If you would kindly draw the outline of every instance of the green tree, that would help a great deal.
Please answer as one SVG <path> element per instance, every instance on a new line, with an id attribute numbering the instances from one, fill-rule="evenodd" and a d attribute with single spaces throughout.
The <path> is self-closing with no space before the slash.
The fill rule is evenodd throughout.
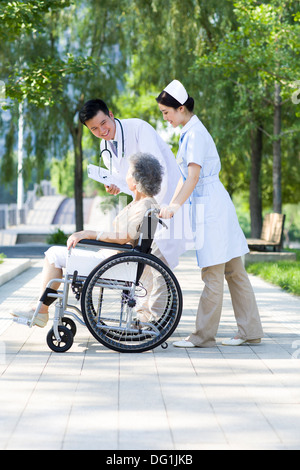
<path id="1" fill-rule="evenodd" d="M 91 57 L 74 56 L 68 53 L 61 56 L 54 51 L 55 35 L 51 28 L 54 20 L 60 17 L 61 9 L 71 5 L 70 0 L 56 1 L 47 0 L 37 1 L 32 0 L 27 2 L 16 1 L 0 3 L 0 37 L 4 39 L 0 46 L 0 55 L 2 59 L 1 77 L 6 81 L 6 94 L 12 101 L 11 107 L 12 121 L 16 119 L 14 101 L 18 101 L 22 103 L 26 101 L 28 109 L 32 110 L 32 106 L 39 107 L 52 106 L 60 97 L 65 85 L 65 77 L 85 73 L 91 75 L 97 66 Z M 35 138 L 36 148 L 43 147 L 42 155 L 46 155 L 46 146 L 50 140 L 45 138 L 47 126 L 42 133 Z M 7 147 L 8 151 L 3 159 L 4 164 L 12 158 L 11 151 L 13 147 L 13 142 Z M 41 121 L 35 113 L 35 121 L 39 126 Z M 9 166 L 5 165 L 6 172 Z M 24 106 L 21 107 L 23 113 Z"/>
<path id="2" fill-rule="evenodd" d="M 268 137 L 267 147 L 271 142 L 273 149 L 273 211 L 281 212 L 281 146 L 284 138 L 291 132 L 299 132 L 299 125 L 295 124 L 296 108 L 292 103 L 291 96 L 293 91 L 291 86 L 297 76 L 299 56 L 299 17 L 296 13 L 299 2 L 273 0 L 265 2 L 253 0 L 235 1 L 235 11 L 238 27 L 233 30 L 229 30 L 217 46 L 198 59 L 194 71 L 200 73 L 205 69 L 210 70 L 215 79 L 219 71 L 222 84 L 226 78 L 235 90 L 234 111 L 250 134 L 251 148 L 251 166 L 250 201 L 252 236 L 259 235 L 261 227 L 261 172 L 263 148 L 263 137 Z M 285 120 L 286 129 L 282 130 L 282 115 L 283 105 L 289 109 L 289 120 Z"/>
<path id="3" fill-rule="evenodd" d="M 25 113 L 33 136 L 35 154 L 44 162 L 54 148 L 61 155 L 59 142 L 63 142 L 65 150 L 67 144 L 66 136 L 71 137 L 75 161 L 74 189 L 76 208 L 76 225 L 77 231 L 83 227 L 82 193 L 83 179 L 82 161 L 83 157 L 82 141 L 83 129 L 78 117 L 78 112 L 86 99 L 101 95 L 108 97 L 116 93 L 117 84 L 122 72 L 122 67 L 125 63 L 120 52 L 120 45 L 122 41 L 122 30 L 120 26 L 120 18 L 122 14 L 120 3 L 114 0 L 110 1 L 83 0 L 75 2 L 68 2 L 68 8 L 60 11 L 51 9 L 47 18 L 37 32 L 32 22 L 28 25 L 25 20 L 24 35 L 21 42 L 11 40 L 6 69 L 10 71 L 16 56 L 22 57 L 22 62 L 13 68 L 13 73 L 8 73 L 7 88 L 8 96 L 19 101 L 26 100 Z M 7 53 L 7 45 L 2 47 Z"/>
<path id="4" fill-rule="evenodd" d="M 274 203 L 274 210 L 278 210 L 275 193 L 272 188 L 281 188 L 280 171 L 284 179 L 283 194 L 286 202 L 293 200 L 299 192 L 299 172 L 293 171 L 299 160 L 299 148 L 297 108 L 291 101 L 291 95 L 295 90 L 292 85 L 297 75 L 299 25 L 297 11 L 300 2 L 275 0 L 267 1 L 193 1 L 181 2 L 176 0 L 144 2 L 140 0 L 134 0 L 131 4 L 131 11 L 126 12 L 127 18 L 126 26 L 130 31 L 131 65 L 122 99 L 117 102 L 121 112 L 127 102 L 126 113 L 133 109 L 155 123 L 158 116 L 151 101 L 167 82 L 176 77 L 182 81 L 196 101 L 195 111 L 213 135 L 218 147 L 222 164 L 221 178 L 231 195 L 242 190 L 250 191 L 251 224 L 253 236 L 260 235 L 263 205 Z M 280 86 L 280 101 L 275 100 L 276 81 Z M 273 124 L 276 115 L 277 127 Z M 283 158 L 277 158 L 281 151 Z M 278 123 L 282 124 L 279 132 Z"/>

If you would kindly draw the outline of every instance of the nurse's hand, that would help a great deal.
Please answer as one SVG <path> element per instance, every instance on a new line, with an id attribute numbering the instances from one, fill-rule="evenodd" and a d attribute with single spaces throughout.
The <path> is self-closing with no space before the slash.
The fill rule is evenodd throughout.
<path id="1" fill-rule="evenodd" d="M 159 217 L 165 219 L 171 219 L 174 215 L 175 212 L 169 207 L 165 207 L 160 210 Z"/>
<path id="2" fill-rule="evenodd" d="M 116 195 L 120 193 L 120 189 L 115 185 L 113 184 L 109 186 L 105 186 L 106 192 L 107 192 L 112 195 Z"/>

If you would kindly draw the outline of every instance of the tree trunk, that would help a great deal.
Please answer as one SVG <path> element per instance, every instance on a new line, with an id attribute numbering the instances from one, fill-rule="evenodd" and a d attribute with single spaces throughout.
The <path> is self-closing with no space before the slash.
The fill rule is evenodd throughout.
<path id="1" fill-rule="evenodd" d="M 82 164 L 83 160 L 82 149 L 82 124 L 78 122 L 77 126 L 74 126 L 71 130 L 72 137 L 73 141 L 74 152 L 75 166 L 74 185 L 75 203 L 75 215 L 76 231 L 80 231 L 84 229 L 83 208 L 83 173 Z"/>
<path id="2" fill-rule="evenodd" d="M 280 137 L 281 131 L 281 91 L 280 84 L 276 83 L 275 82 L 274 102 L 274 131 L 273 154 L 273 211 L 277 213 L 282 213 L 282 202 L 281 179 L 281 141 Z"/>
<path id="3" fill-rule="evenodd" d="M 261 233 L 262 225 L 262 206 L 261 183 L 260 177 L 262 156 L 262 146 L 263 142 L 262 135 L 262 127 L 260 126 L 255 129 L 251 131 L 251 169 L 250 192 L 250 206 L 251 228 L 251 238 L 259 238 Z"/>
<path id="4" fill-rule="evenodd" d="M 23 209 L 24 199 L 24 190 L 23 173 L 24 139 L 24 117 L 23 113 L 24 109 L 24 105 L 22 101 L 20 101 L 19 106 L 18 130 L 18 166 L 17 189 L 17 198 L 18 220 L 18 224 L 22 223 L 21 210 Z"/>

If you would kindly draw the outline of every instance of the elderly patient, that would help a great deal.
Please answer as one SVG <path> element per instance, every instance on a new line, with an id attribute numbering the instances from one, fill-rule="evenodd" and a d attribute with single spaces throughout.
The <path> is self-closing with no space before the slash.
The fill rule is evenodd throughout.
<path id="1" fill-rule="evenodd" d="M 163 169 L 158 160 L 152 155 L 143 153 L 139 153 L 132 156 L 130 160 L 130 165 L 126 179 L 129 188 L 134 194 L 134 200 L 122 210 L 114 220 L 112 232 L 100 231 L 100 232 L 85 230 L 72 234 L 67 241 L 67 247 L 55 246 L 48 249 L 45 253 L 42 282 L 41 295 L 45 290 L 49 281 L 53 279 L 62 279 L 62 270 L 66 265 L 68 249 L 74 248 L 79 241 L 83 239 L 94 239 L 107 242 L 123 244 L 130 243 L 135 246 L 138 240 L 140 228 L 145 212 L 152 207 L 157 207 L 157 203 L 153 196 L 159 193 L 162 181 Z M 48 311 L 49 307 L 43 303 L 40 308 L 39 312 L 33 324 L 42 328 L 48 323 Z M 88 252 L 88 256 L 93 256 L 99 258 L 99 263 L 104 259 L 112 255 L 112 250 L 103 249 L 96 252 L 92 251 Z M 16 317 L 24 317 L 32 319 L 35 307 L 28 311 L 15 311 L 10 314 Z M 152 246 L 152 251 L 156 256 L 166 262 L 154 242 Z M 52 285 L 52 289 L 59 289 L 60 282 Z"/>

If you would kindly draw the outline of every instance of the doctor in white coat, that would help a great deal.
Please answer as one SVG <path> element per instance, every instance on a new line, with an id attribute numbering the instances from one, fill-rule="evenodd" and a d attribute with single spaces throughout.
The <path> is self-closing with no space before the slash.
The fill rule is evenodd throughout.
<path id="1" fill-rule="evenodd" d="M 169 121 L 173 127 L 182 126 L 177 160 L 182 176 L 169 206 L 161 210 L 160 216 L 164 218 L 172 218 L 186 201 L 190 197 L 191 205 L 192 228 L 195 237 L 196 251 L 198 264 L 202 271 L 202 277 L 205 287 L 200 297 L 195 332 L 186 339 L 173 344 L 178 347 L 211 347 L 216 345 L 216 336 L 221 315 L 223 295 L 224 275 L 228 283 L 234 311 L 238 326 L 238 333 L 234 338 L 223 341 L 224 345 L 240 345 L 244 343 L 260 343 L 263 333 L 254 293 L 242 261 L 242 256 L 249 251 L 245 237 L 239 225 L 234 206 L 229 195 L 218 178 L 221 167 L 220 159 L 213 139 L 203 124 L 193 112 L 194 102 L 180 82 L 174 79 L 156 99 L 165 120 Z"/>
<path id="2" fill-rule="evenodd" d="M 156 197 L 158 204 L 162 207 L 169 204 L 178 183 L 181 174 L 172 151 L 151 125 L 144 121 L 136 118 L 120 120 L 116 119 L 105 103 L 99 99 L 87 101 L 79 113 L 80 121 L 97 137 L 101 139 L 100 148 L 103 161 L 112 174 L 121 179 L 126 185 L 126 176 L 129 166 L 129 159 L 132 155 L 140 152 L 145 153 L 150 153 L 158 159 L 164 170 L 164 175 L 160 193 Z M 158 228 L 155 238 L 155 242 L 168 265 L 173 268 L 178 264 L 180 255 L 193 245 L 193 239 L 189 222 L 188 211 L 180 210 L 168 225 L 168 229 Z M 113 184 L 106 188 L 108 193 L 116 195 L 120 192 L 120 188 Z"/>

